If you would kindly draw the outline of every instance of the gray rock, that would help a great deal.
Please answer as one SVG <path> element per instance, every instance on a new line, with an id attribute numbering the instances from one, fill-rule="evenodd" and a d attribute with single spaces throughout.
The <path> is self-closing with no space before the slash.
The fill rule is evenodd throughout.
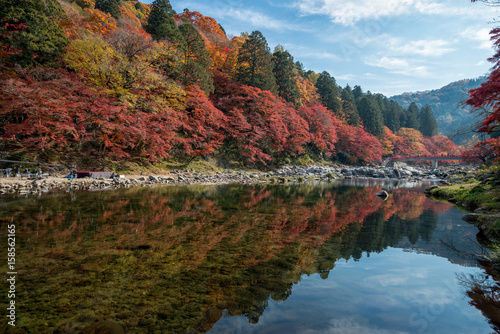
<path id="1" fill-rule="evenodd" d="M 376 195 L 376 196 L 384 200 L 386 200 L 389 196 L 389 194 L 384 190 L 377 192 Z"/>
<path id="2" fill-rule="evenodd" d="M 437 185 L 433 185 L 431 186 L 430 186 L 425 189 L 425 193 L 428 194 L 430 194 L 430 191 L 436 188 L 438 188 L 438 187 Z"/>
<path id="3" fill-rule="evenodd" d="M 480 214 L 476 213 L 470 213 L 463 216 L 462 219 L 467 222 L 474 223 L 478 221 L 481 216 Z"/>

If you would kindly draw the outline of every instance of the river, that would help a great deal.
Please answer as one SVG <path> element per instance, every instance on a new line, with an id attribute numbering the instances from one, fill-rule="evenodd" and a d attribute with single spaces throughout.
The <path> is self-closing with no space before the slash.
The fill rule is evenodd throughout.
<path id="1" fill-rule="evenodd" d="M 82 192 L 34 197 L 3 197 L 0 207 L 2 257 L 7 258 L 7 225 L 16 224 L 16 328 L 1 321 L 0 331 L 6 333 L 83 333 L 97 323 L 117 325 L 126 329 L 127 333 L 465 333 L 490 333 L 498 331 L 498 298 L 485 301 L 484 294 L 477 290 L 499 287 L 478 261 L 485 251 L 476 240 L 477 228 L 460 220 L 465 212 L 449 204 L 427 199 L 422 190 L 427 185 L 361 180 L 328 183 L 281 185 L 230 185 L 140 188 L 98 192 Z M 391 193 L 385 202 L 374 195 L 383 187 Z M 6 262 L 2 261 L 0 271 L 8 273 Z"/>

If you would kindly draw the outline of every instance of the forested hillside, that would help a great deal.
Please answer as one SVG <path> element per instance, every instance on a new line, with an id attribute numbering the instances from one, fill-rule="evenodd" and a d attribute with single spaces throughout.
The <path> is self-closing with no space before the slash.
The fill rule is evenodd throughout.
<path id="1" fill-rule="evenodd" d="M 443 134 L 453 139 L 455 143 L 460 144 L 472 137 L 474 128 L 480 121 L 477 114 L 471 113 L 472 108 L 464 103 L 469 97 L 469 90 L 479 87 L 482 83 L 486 81 L 486 77 L 480 77 L 476 79 L 467 79 L 453 82 L 439 89 L 425 91 L 421 92 L 406 93 L 389 98 L 394 101 L 407 108 L 413 101 L 417 106 L 421 107 L 427 104 L 431 106 L 438 125 L 439 131 Z"/>
<path id="2" fill-rule="evenodd" d="M 382 95 L 363 91 L 361 87 L 340 87 L 331 73 L 309 71 L 279 44 L 272 51 L 261 31 L 244 32 L 239 36 L 228 36 L 216 19 L 187 9 L 178 14 L 167 0 L 156 0 L 150 5 L 135 1 L 105 0 L 19 0 L 5 3 L 0 9 L 0 110 L 1 138 L 0 149 L 7 158 L 18 160 L 26 159 L 100 168 L 105 165 L 122 165 L 128 163 L 148 164 L 169 159 L 184 163 L 196 158 L 209 159 L 221 165 L 262 167 L 268 165 L 333 160 L 349 163 L 375 163 L 390 155 L 457 153 L 458 149 L 448 138 L 439 135 L 431 107 L 411 105 L 406 109 Z"/>

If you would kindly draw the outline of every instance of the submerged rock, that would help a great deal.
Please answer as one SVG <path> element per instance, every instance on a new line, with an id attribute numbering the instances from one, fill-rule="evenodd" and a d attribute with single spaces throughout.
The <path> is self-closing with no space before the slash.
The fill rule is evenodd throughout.
<path id="1" fill-rule="evenodd" d="M 388 198 L 389 194 L 384 190 L 381 191 L 380 190 L 377 194 L 376 192 L 376 196 L 384 200 L 386 200 Z"/>

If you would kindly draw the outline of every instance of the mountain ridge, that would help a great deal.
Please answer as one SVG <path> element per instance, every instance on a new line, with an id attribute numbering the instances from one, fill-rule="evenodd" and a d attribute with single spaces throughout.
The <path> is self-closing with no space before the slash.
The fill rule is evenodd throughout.
<path id="1" fill-rule="evenodd" d="M 407 92 L 397 95 L 391 96 L 389 99 L 394 101 L 406 108 L 414 101 L 420 109 L 427 104 L 431 106 L 438 125 L 439 131 L 443 134 L 451 138 L 457 144 L 463 144 L 473 136 L 472 127 L 479 119 L 471 112 L 472 108 L 463 104 L 469 95 L 469 90 L 478 87 L 487 80 L 487 76 L 481 76 L 473 79 L 463 79 L 452 82 L 440 88 L 429 90 L 413 92 Z"/>

